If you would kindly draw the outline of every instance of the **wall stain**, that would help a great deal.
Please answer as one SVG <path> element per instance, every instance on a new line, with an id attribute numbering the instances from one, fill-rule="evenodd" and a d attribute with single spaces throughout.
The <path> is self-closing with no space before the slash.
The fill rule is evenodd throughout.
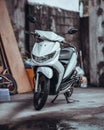
<path id="1" fill-rule="evenodd" d="M 97 15 L 99 16 L 103 14 L 103 10 L 100 6 L 97 11 Z"/>
<path id="2" fill-rule="evenodd" d="M 99 36 L 98 38 L 98 42 L 101 43 L 103 43 L 104 45 L 104 36 Z"/>
<path id="3" fill-rule="evenodd" d="M 96 1 L 97 5 L 101 5 L 101 0 L 98 0 Z"/>

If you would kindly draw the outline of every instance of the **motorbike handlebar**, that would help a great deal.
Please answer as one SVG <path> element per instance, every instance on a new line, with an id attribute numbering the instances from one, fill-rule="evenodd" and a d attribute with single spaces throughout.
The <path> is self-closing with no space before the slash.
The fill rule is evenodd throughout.
<path id="1" fill-rule="evenodd" d="M 40 35 L 34 32 L 25 31 L 25 34 L 32 35 L 35 37 L 40 38 L 40 39 L 49 41 L 54 42 L 59 42 L 63 44 L 65 42 L 61 41 L 63 42 L 56 40 L 52 40 L 45 38 L 41 38 Z"/>
<path id="2" fill-rule="evenodd" d="M 65 41 L 52 40 L 45 38 L 41 38 L 40 35 L 34 32 L 25 31 L 25 34 L 32 35 L 36 38 L 38 39 L 45 40 L 52 42 L 59 42 L 63 47 L 66 43 L 66 45 L 69 45 L 73 47 L 73 46 L 68 43 Z"/>

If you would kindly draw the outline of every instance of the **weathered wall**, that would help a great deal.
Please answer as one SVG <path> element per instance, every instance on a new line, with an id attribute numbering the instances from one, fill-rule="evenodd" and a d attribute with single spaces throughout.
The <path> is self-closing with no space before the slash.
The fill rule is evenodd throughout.
<path id="1" fill-rule="evenodd" d="M 16 39 L 18 43 L 19 49 L 20 47 L 21 54 L 24 54 L 25 52 L 25 37 L 24 33 L 25 27 L 25 4 L 26 0 L 20 0 L 22 1 L 18 0 L 6 0 L 6 2 L 9 13 L 13 27 L 16 38 Z"/>
<path id="2" fill-rule="evenodd" d="M 70 11 L 63 10 L 59 8 L 53 8 L 48 6 L 42 5 L 28 5 L 28 13 L 25 14 L 29 15 L 28 14 L 33 16 L 36 17 L 37 21 L 38 21 L 38 25 L 35 26 L 31 23 L 27 23 L 28 28 L 26 28 L 33 31 L 34 29 L 51 30 L 57 33 L 58 34 L 62 34 L 68 31 L 69 28 L 74 26 L 75 27 L 79 29 L 79 13 Z M 74 34 L 76 35 L 66 35 L 66 40 L 70 42 L 76 46 L 78 49 L 79 45 L 78 46 L 79 42 L 79 33 Z M 27 44 L 30 43 L 30 49 L 27 51 L 30 51 L 33 45 L 33 41 L 32 37 L 30 37 L 30 41 L 27 40 Z"/>
<path id="3" fill-rule="evenodd" d="M 62 34 L 67 31 L 69 27 L 73 26 L 79 29 L 79 14 L 75 12 L 63 10 L 59 8 L 53 8 L 48 6 L 42 5 L 32 5 L 26 4 L 26 0 L 18 1 L 20 0 L 6 0 L 7 6 L 11 20 L 15 34 L 18 44 L 19 47 L 22 55 L 24 55 L 24 53 L 29 54 L 30 54 L 32 48 L 34 43 L 34 38 L 32 37 L 27 36 L 29 35 L 24 34 L 24 30 L 28 30 L 32 31 L 35 29 L 34 25 L 28 22 L 26 18 L 27 18 L 27 15 L 31 15 L 36 17 L 40 26 L 36 26 L 36 29 L 48 30 L 52 30 L 57 33 L 60 34 Z M 78 33 L 73 36 L 71 35 L 72 36 L 67 35 L 66 38 L 66 39 L 74 44 L 78 49 L 79 47 L 79 33 Z"/>
<path id="4" fill-rule="evenodd" d="M 90 29 L 89 27 L 90 35 L 90 75 L 91 83 L 95 85 L 104 86 L 104 0 L 89 0 L 89 21 Z"/>

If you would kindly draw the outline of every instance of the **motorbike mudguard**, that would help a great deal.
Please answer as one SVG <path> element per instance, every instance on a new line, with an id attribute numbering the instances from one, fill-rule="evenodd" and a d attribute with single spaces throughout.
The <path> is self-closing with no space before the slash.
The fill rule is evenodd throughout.
<path id="1" fill-rule="evenodd" d="M 53 76 L 53 70 L 51 68 L 47 67 L 38 67 L 37 72 L 37 73 L 41 72 L 43 74 L 49 79 L 51 79 Z"/>

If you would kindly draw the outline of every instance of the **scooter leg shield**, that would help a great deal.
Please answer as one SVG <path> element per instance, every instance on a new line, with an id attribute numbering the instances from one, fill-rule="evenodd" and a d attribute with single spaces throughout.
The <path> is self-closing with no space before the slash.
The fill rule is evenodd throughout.
<path id="1" fill-rule="evenodd" d="M 38 68 L 36 74 L 37 72 L 36 76 L 35 87 L 35 92 L 37 92 L 38 84 L 39 77 L 39 73 L 43 73 L 41 74 L 45 75 L 45 78 L 46 76 L 49 80 L 50 79 L 53 77 L 53 72 L 51 68 L 47 67 L 40 67 Z"/>
<path id="2" fill-rule="evenodd" d="M 47 67 L 39 67 L 37 71 L 38 74 L 40 72 L 47 77 L 49 79 L 51 79 L 53 76 L 53 70 L 51 68 Z"/>

